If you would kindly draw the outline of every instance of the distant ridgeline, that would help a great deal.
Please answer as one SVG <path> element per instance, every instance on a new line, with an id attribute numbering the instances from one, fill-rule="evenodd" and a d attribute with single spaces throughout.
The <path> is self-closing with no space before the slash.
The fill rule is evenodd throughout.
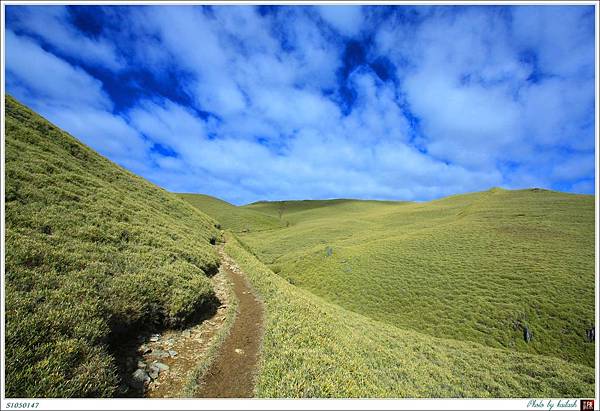
<path id="1" fill-rule="evenodd" d="M 216 297 L 207 277 L 218 271 L 218 257 L 210 245 L 219 234 L 214 220 L 175 196 L 110 162 L 16 101 L 10 96 L 6 96 L 6 289 L 6 397 L 92 397 L 113 395 L 118 384 L 117 369 L 112 351 L 114 342 L 141 328 L 156 329 L 183 325 L 199 312 L 211 309 Z"/>

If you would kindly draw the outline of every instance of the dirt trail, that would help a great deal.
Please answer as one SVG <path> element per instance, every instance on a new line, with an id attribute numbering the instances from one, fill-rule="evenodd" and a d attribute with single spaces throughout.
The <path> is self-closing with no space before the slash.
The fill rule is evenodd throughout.
<path id="1" fill-rule="evenodd" d="M 229 331 L 193 395 L 194 397 L 215 398 L 240 398 L 253 396 L 254 380 L 263 332 L 263 305 L 255 296 L 247 282 L 245 276 L 234 261 L 224 253 L 223 244 L 217 247 L 221 260 L 221 266 L 218 273 L 211 279 L 217 297 L 221 303 L 216 309 L 205 314 L 204 318 L 198 318 L 199 322 L 184 330 L 164 330 L 162 334 L 141 335 L 128 346 L 119 350 L 123 367 L 122 374 L 127 376 L 119 394 L 123 397 L 176 398 L 185 395 L 184 388 L 199 362 L 206 358 L 210 347 L 214 344 L 234 306 L 232 291 L 238 301 L 236 315 Z M 141 381 L 135 380 L 136 374 Z"/>
<path id="2" fill-rule="evenodd" d="M 175 398 L 182 395 L 182 390 L 189 377 L 189 373 L 193 371 L 201 360 L 206 356 L 209 348 L 213 343 L 225 321 L 230 304 L 228 291 L 229 276 L 221 270 L 211 280 L 217 296 L 221 304 L 213 315 L 209 313 L 199 324 L 183 330 L 166 330 L 155 342 L 145 341 L 142 351 L 151 351 L 137 359 L 147 363 L 145 370 L 151 368 L 154 363 L 159 362 L 166 365 L 170 368 L 165 372 L 161 372 L 158 378 L 151 383 L 147 388 L 145 396 L 151 398 Z M 178 353 L 174 356 L 167 355 L 170 353 Z"/>
<path id="3" fill-rule="evenodd" d="M 263 332 L 263 320 L 264 312 L 262 303 L 254 294 L 243 273 L 231 258 L 225 254 L 221 245 L 218 250 L 222 260 L 223 268 L 233 283 L 233 289 L 238 300 L 238 312 L 229 334 L 223 343 L 213 362 L 203 377 L 203 381 L 198 390 L 197 396 L 207 398 L 245 398 L 253 396 L 254 382 Z"/>

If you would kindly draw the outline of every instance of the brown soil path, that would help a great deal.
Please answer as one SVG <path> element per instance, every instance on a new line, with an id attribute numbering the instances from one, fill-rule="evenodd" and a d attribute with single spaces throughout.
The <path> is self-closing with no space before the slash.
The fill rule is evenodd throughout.
<path id="1" fill-rule="evenodd" d="M 223 268 L 233 283 L 233 289 L 238 300 L 238 312 L 229 334 L 226 338 L 211 365 L 205 374 L 197 393 L 197 397 L 210 398 L 245 398 L 254 396 L 254 381 L 257 369 L 263 332 L 263 323 L 264 311 L 262 302 L 255 296 L 243 273 L 231 258 L 224 253 L 221 245 L 219 251 L 222 261 Z"/>

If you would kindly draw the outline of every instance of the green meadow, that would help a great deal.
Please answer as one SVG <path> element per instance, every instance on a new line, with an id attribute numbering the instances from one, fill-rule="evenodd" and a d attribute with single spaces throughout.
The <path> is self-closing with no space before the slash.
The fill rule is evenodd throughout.
<path id="1" fill-rule="evenodd" d="M 265 307 L 264 335 L 255 391 L 257 397 L 375 397 L 396 398 L 463 397 L 594 397 L 594 343 L 586 340 L 586 332 L 594 323 L 594 197 L 535 189 L 512 191 L 495 189 L 422 203 L 344 200 L 261 202 L 239 207 L 206 195 L 170 193 L 115 165 L 7 95 L 6 100 L 5 235 L 6 397 L 112 397 L 120 384 L 116 352 L 120 339 L 148 330 L 185 327 L 197 317 L 214 309 L 216 298 L 209 279 L 219 267 L 219 257 L 212 244 L 225 240 L 225 251 L 239 264 Z M 524 338 L 525 328 L 534 336 L 528 343 Z"/>
<path id="2" fill-rule="evenodd" d="M 256 211 L 281 220 L 282 228 L 239 231 L 237 226 L 223 227 L 234 231 L 240 242 L 230 241 L 227 246 L 264 298 L 270 313 L 257 395 L 270 396 L 333 396 L 450 397 L 575 396 L 579 393 L 593 394 L 595 344 L 586 340 L 586 330 L 594 325 L 594 197 L 535 189 L 511 191 L 496 188 L 485 192 L 459 195 L 425 203 L 342 200 L 284 202 L 260 202 L 237 208 Z M 528 343 L 524 338 L 525 327 L 534 335 Z M 195 205 L 210 214 L 197 200 Z"/>
<path id="3" fill-rule="evenodd" d="M 240 238 L 274 271 L 291 283 L 342 307 L 382 322 L 434 336 L 476 342 L 491 347 L 552 356 L 587 366 L 594 366 L 594 344 L 586 342 L 586 332 L 594 323 L 594 197 L 587 195 L 575 195 L 534 189 L 514 191 L 494 189 L 486 192 L 454 196 L 426 203 L 384 203 L 343 200 L 330 202 L 289 204 L 281 218 L 291 222 L 289 228 L 240 234 Z M 242 207 L 275 216 L 279 207 L 278 203 L 260 203 Z M 523 336 L 525 326 L 533 333 L 533 340 L 526 344 Z"/>
<path id="4" fill-rule="evenodd" d="M 180 199 L 110 162 L 6 95 L 5 245 L 6 397 L 104 397 L 114 395 L 119 382 L 113 351 L 120 348 L 112 346 L 122 335 L 139 330 L 183 326 L 200 312 L 208 310 L 215 304 L 215 296 L 207 276 L 215 273 L 220 261 L 209 243 L 220 235 L 215 221 Z"/>
<path id="5" fill-rule="evenodd" d="M 303 397 L 336 398 L 416 398 L 587 397 L 594 397 L 594 368 L 553 357 L 526 353 L 517 350 L 499 349 L 473 342 L 434 337 L 427 334 L 396 326 L 344 308 L 295 285 L 277 275 L 251 253 L 232 235 L 228 235 L 226 250 L 240 265 L 265 303 L 267 312 L 260 370 L 257 377 L 256 396 L 294 398 Z"/>

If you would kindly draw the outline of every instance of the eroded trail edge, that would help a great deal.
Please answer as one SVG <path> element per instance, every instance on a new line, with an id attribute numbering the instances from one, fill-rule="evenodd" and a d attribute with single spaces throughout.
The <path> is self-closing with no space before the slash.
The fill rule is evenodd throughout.
<path id="1" fill-rule="evenodd" d="M 222 268 L 233 284 L 233 290 L 238 300 L 237 315 L 228 335 L 222 344 L 217 355 L 203 377 L 197 393 L 197 397 L 210 398 L 245 398 L 254 396 L 255 378 L 258 366 L 263 332 L 264 308 L 262 303 L 254 293 L 244 274 L 234 261 L 224 252 L 222 244 L 218 249 L 222 263 Z"/>

